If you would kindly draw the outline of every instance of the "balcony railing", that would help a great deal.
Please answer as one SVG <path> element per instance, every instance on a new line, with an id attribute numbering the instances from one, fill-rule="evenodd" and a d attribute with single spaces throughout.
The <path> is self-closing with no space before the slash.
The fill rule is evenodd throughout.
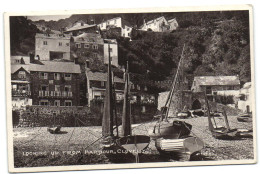
<path id="1" fill-rule="evenodd" d="M 23 90 L 12 90 L 12 96 L 20 96 L 27 97 L 31 96 L 31 91 Z"/>
<path id="2" fill-rule="evenodd" d="M 39 97 L 55 97 L 64 98 L 68 98 L 73 97 L 73 96 L 72 92 L 62 91 L 39 91 Z"/>

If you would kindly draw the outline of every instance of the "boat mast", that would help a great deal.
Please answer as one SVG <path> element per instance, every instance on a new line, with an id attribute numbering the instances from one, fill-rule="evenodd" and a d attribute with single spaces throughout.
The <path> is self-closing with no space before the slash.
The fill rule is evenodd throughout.
<path id="1" fill-rule="evenodd" d="M 182 64 L 181 62 L 182 62 L 184 50 L 185 48 L 185 44 L 184 44 L 180 60 L 179 61 L 178 67 L 176 73 L 173 83 L 172 88 L 168 96 L 167 101 L 165 105 L 165 107 L 167 107 L 165 119 L 167 119 L 169 112 L 170 107 L 172 100 L 172 99 L 176 85 L 177 79 L 179 74 L 180 68 Z M 167 106 L 168 103 L 168 108 Z"/>
<path id="2" fill-rule="evenodd" d="M 128 65 L 128 60 L 127 63 L 125 74 L 125 80 L 124 97 L 123 109 L 122 118 L 122 135 L 125 136 L 131 135 L 131 126 L 130 113 L 130 109 L 129 92 L 129 82 Z"/>
<path id="3" fill-rule="evenodd" d="M 114 105 L 113 100 L 112 81 L 112 77 L 111 66 L 110 47 L 110 43 L 108 41 L 108 65 L 107 80 L 105 98 L 104 105 L 104 109 L 102 123 L 102 136 L 113 136 L 113 103 Z"/>

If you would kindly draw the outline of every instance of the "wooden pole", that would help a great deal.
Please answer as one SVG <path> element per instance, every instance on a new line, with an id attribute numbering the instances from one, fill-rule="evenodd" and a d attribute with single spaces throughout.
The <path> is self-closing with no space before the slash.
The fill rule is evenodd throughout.
<path id="1" fill-rule="evenodd" d="M 131 125 L 130 114 L 130 110 L 129 93 L 129 84 L 128 67 L 128 61 L 127 63 L 127 67 L 125 73 L 125 80 L 124 97 L 123 109 L 122 118 L 122 135 L 125 136 L 131 135 Z"/>
<path id="2" fill-rule="evenodd" d="M 108 68 L 107 77 L 106 92 L 105 96 L 104 109 L 102 123 L 102 136 L 113 136 L 113 99 L 112 82 L 111 62 L 110 51 L 110 43 L 108 43 Z"/>

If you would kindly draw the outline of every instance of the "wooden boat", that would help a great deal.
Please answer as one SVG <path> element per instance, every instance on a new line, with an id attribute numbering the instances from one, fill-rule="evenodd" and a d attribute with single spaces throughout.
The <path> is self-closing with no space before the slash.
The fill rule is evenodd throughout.
<path id="1" fill-rule="evenodd" d="M 54 134 L 61 134 L 62 133 L 61 130 L 61 126 L 57 124 L 56 123 L 56 114 L 53 114 L 53 120 L 54 118 L 53 123 L 53 125 L 48 127 L 47 130 L 49 133 Z"/>
<path id="2" fill-rule="evenodd" d="M 61 131 L 61 126 L 58 126 L 54 127 L 48 127 L 47 130 L 49 132 L 52 134 L 59 134 Z"/>
<path id="3" fill-rule="evenodd" d="M 202 149 L 204 145 L 204 142 L 200 139 L 197 137 L 189 136 L 185 138 L 173 139 L 167 139 L 161 138 L 157 139 L 155 145 L 159 152 L 164 154 L 173 155 L 182 160 L 190 160 L 190 157 L 194 154 L 198 152 L 198 149 Z"/>
<path id="4" fill-rule="evenodd" d="M 112 78 L 111 65 L 110 50 L 109 55 L 108 70 L 106 91 L 103 116 L 102 123 L 102 137 L 103 135 L 102 147 L 103 151 L 108 158 L 112 162 L 118 163 L 131 162 L 136 161 L 134 162 L 139 162 L 139 155 L 143 153 L 144 149 L 147 148 L 150 142 L 150 137 L 143 135 L 131 135 L 131 127 L 129 107 L 130 103 L 128 94 L 129 92 L 129 84 L 128 65 L 125 75 L 125 80 L 124 99 L 122 121 L 122 135 L 120 138 L 118 131 L 118 125 L 116 125 L 117 135 L 114 135 L 114 118 L 115 112 L 115 97 L 113 89 Z M 108 49 L 110 46 L 108 43 Z"/>
<path id="5" fill-rule="evenodd" d="M 244 114 L 239 116 L 238 115 L 237 120 L 240 122 L 252 122 L 252 115 L 250 114 Z"/>
<path id="6" fill-rule="evenodd" d="M 169 122 L 169 109 L 172 102 L 172 98 L 181 82 L 179 82 L 180 78 L 180 70 L 182 63 L 183 56 L 181 56 L 178 66 L 176 74 L 172 85 L 171 90 L 168 95 L 164 108 L 163 113 L 151 132 L 149 134 L 151 138 L 155 139 L 155 143 L 156 147 L 160 154 L 173 156 L 174 157 L 181 157 L 183 160 L 183 155 L 186 156 L 184 160 L 189 160 L 191 155 L 201 150 L 204 146 L 203 141 L 197 137 L 191 136 L 190 133 L 193 126 L 183 121 L 174 120 L 173 122 Z M 184 112 L 181 116 L 186 118 L 188 114 Z M 176 114 L 174 118 L 178 118 L 178 114 Z M 185 47 L 184 45 L 182 53 Z M 179 87 L 179 89 L 183 87 Z M 183 112 L 179 112 L 179 114 L 181 113 Z"/>
<path id="7" fill-rule="evenodd" d="M 205 100 L 207 107 L 207 111 L 208 119 L 209 129 L 211 132 L 212 136 L 218 139 L 232 139 L 243 138 L 252 137 L 252 130 L 244 129 L 232 129 L 230 128 L 226 112 L 224 109 L 223 115 L 225 122 L 225 126 L 219 127 L 216 122 L 215 119 L 216 116 L 211 114 L 207 97 L 205 92 Z M 212 119 L 214 121 L 212 123 Z M 214 125 L 213 127 L 213 123 L 214 122 Z"/>

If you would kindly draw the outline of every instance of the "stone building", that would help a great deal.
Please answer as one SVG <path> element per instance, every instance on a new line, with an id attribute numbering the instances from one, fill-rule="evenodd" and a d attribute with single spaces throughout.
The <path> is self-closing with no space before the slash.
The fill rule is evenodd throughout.
<path id="1" fill-rule="evenodd" d="M 99 24 L 98 23 L 98 28 L 99 26 L 100 30 L 107 30 L 111 28 L 119 28 L 120 30 L 120 36 L 130 38 L 131 36 L 131 34 L 132 28 L 130 23 L 124 19 L 120 17 L 115 17 L 117 18 L 114 18 L 104 21 Z"/>
<path id="2" fill-rule="evenodd" d="M 18 109 L 22 109 L 26 107 L 28 105 L 32 105 L 31 93 L 30 82 L 30 73 L 28 65 L 17 64 L 15 65 L 11 65 L 11 85 L 12 103 L 12 108 L 13 110 Z"/>
<path id="3" fill-rule="evenodd" d="M 239 92 L 238 109 L 240 109 L 244 112 L 252 112 L 252 107 L 253 97 L 253 93 L 252 89 L 253 90 L 251 86 L 251 82 L 248 82 L 243 85 L 243 88 L 240 89 Z"/>
<path id="4" fill-rule="evenodd" d="M 80 70 L 80 66 L 75 64 L 72 62 L 45 61 L 44 61 L 41 61 L 41 64 L 30 64 L 29 67 L 31 83 L 31 89 L 32 103 L 33 105 L 56 106 L 80 106 L 80 80 L 79 76 L 81 72 Z"/>
<path id="5" fill-rule="evenodd" d="M 81 64 L 85 64 L 86 62 L 86 67 L 89 68 L 94 68 L 96 67 L 104 64 L 104 42 L 100 34 L 92 33 L 84 33 L 77 36 L 72 37 L 71 42 L 71 57 L 75 59 L 78 59 L 78 62 Z"/>
<path id="6" fill-rule="evenodd" d="M 90 70 L 88 70 L 87 72 L 86 70 L 87 86 L 87 90 L 88 96 L 87 94 L 88 102 L 90 105 L 91 101 L 96 100 L 103 101 L 103 100 L 105 96 L 106 85 L 107 77 L 107 73 L 101 72 L 94 72 Z M 124 86 L 124 80 L 116 76 L 115 76 L 113 80 L 115 88 L 116 95 L 117 101 L 121 101 L 123 100 Z"/>
<path id="7" fill-rule="evenodd" d="M 160 16 L 162 17 L 159 17 L 155 19 L 151 20 L 147 22 L 144 19 L 144 22 L 142 26 L 140 26 L 140 30 L 147 31 L 152 30 L 150 31 L 159 32 L 165 32 L 175 30 L 178 28 L 178 24 L 176 19 L 175 18 L 167 21 L 165 17 L 164 16 Z"/>
<path id="8" fill-rule="evenodd" d="M 39 60 L 46 60 L 63 59 L 70 60 L 70 35 L 62 34 L 46 34 L 36 33 L 35 40 L 35 55 L 41 59 Z"/>
<path id="9" fill-rule="evenodd" d="M 193 81 L 192 86 L 191 88 L 192 92 L 206 92 L 207 95 L 210 96 L 216 95 L 218 91 L 224 91 L 235 90 L 239 90 L 240 88 L 240 84 L 239 77 L 237 76 L 196 76 Z"/>
<path id="10" fill-rule="evenodd" d="M 104 39 L 104 63 L 107 64 L 108 64 L 109 53 L 110 51 L 111 65 L 112 65 L 116 67 L 120 66 L 118 64 L 118 44 L 116 40 L 117 39 Z M 110 50 L 109 48 L 110 46 Z"/>

